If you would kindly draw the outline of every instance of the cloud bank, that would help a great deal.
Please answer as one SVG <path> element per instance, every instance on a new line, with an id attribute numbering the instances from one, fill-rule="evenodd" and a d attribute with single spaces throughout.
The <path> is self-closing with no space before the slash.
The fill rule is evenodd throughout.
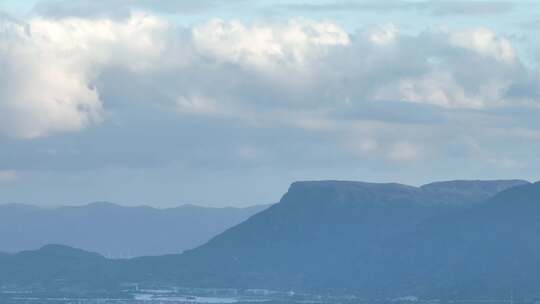
<path id="1" fill-rule="evenodd" d="M 412 33 L 391 22 L 349 31 L 336 22 L 299 17 L 251 21 L 211 18 L 184 27 L 159 14 L 130 10 L 125 14 L 60 15 L 36 14 L 26 18 L 0 17 L 0 141 L 0 178 L 5 198 L 20 198 L 23 192 L 26 201 L 40 200 L 39 193 L 49 193 L 52 201 L 123 199 L 176 201 L 179 191 L 187 201 L 234 200 L 241 192 L 245 202 L 260 202 L 259 197 L 276 197 L 292 180 L 324 178 L 417 181 L 470 177 L 530 177 L 540 168 L 532 159 L 540 150 L 538 71 L 515 45 L 514 39 L 487 27 L 434 28 Z M 259 185 L 244 194 L 245 183 Z M 522 176 L 525 167 L 530 175 Z M 216 188 L 207 192 L 208 184 Z M 36 191 L 23 191 L 29 186 Z"/>
<path id="2" fill-rule="evenodd" d="M 480 109 L 512 105 L 516 103 L 529 101 L 537 97 L 510 93 L 531 79 L 535 73 L 523 65 L 509 40 L 486 28 L 476 28 L 458 31 L 444 30 L 424 32 L 417 35 L 401 34 L 397 27 L 390 24 L 350 34 L 332 22 L 296 18 L 282 23 L 246 23 L 216 19 L 187 28 L 176 27 L 161 17 L 145 13 L 134 13 L 129 18 L 117 20 L 104 18 L 92 19 L 73 17 L 59 19 L 39 17 L 19 21 L 3 17 L 0 26 L 0 62 L 5 69 L 0 79 L 0 125 L 3 135 L 30 138 L 83 129 L 99 123 L 107 117 L 107 101 L 102 99 L 99 84 L 110 69 L 121 69 L 125 75 L 145 84 L 146 89 L 166 92 L 165 97 L 149 98 L 148 103 L 156 102 L 173 110 L 198 115 L 226 115 L 248 120 L 259 120 L 263 123 L 286 123 L 302 127 L 319 127 L 335 123 L 333 113 L 343 111 L 358 111 L 368 103 L 384 101 L 395 101 L 434 105 L 445 108 L 467 108 Z"/>
<path id="3" fill-rule="evenodd" d="M 495 15 L 508 13 L 515 7 L 515 3 L 508 1 L 447 1 L 441 0 L 433 1 L 408 1 L 398 0 L 376 1 L 366 1 L 359 0 L 355 1 L 347 1 L 331 2 L 320 4 L 305 3 L 303 4 L 292 4 L 281 6 L 285 8 L 300 11 L 319 11 L 323 12 L 336 11 L 369 11 L 378 12 L 401 11 L 412 11 L 425 12 L 434 16 L 470 16 Z"/>

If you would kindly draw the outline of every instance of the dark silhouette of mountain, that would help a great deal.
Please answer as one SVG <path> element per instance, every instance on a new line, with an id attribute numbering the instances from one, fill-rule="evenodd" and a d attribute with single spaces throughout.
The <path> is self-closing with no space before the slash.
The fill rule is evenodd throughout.
<path id="1" fill-rule="evenodd" d="M 540 290 L 537 284 L 540 280 L 540 183 L 536 183 L 512 188 L 504 191 L 483 203 L 473 208 L 455 213 L 437 216 L 424 222 L 409 233 L 387 242 L 385 246 L 385 255 L 382 261 L 391 272 L 379 269 L 377 276 L 388 278 L 389 286 L 417 293 L 424 292 L 431 296 L 444 294 L 451 296 L 457 292 L 463 297 L 478 296 L 480 290 L 485 298 L 508 297 L 512 289 L 517 294 L 533 296 Z"/>
<path id="2" fill-rule="evenodd" d="M 6 285 L 27 286 L 47 291 L 60 290 L 67 287 L 72 292 L 79 290 L 87 291 L 92 290 L 114 288 L 118 286 L 118 275 L 117 270 L 122 261 L 107 259 L 99 254 L 85 251 L 61 245 L 47 245 L 37 250 L 20 252 L 15 254 L 1 254 L 0 259 L 0 285 Z"/>
<path id="3" fill-rule="evenodd" d="M 478 200 L 486 199 L 504 189 L 528 183 L 521 181 L 459 181 L 438 183 L 418 188 L 399 184 L 379 184 L 355 182 L 323 181 L 294 183 L 279 203 L 219 235 L 206 244 L 182 255 L 156 258 L 145 258 L 133 260 L 128 277 L 136 277 L 141 280 L 157 276 L 185 285 L 206 286 L 290 289 L 333 289 L 346 288 L 374 293 L 382 288 L 373 285 L 372 279 L 365 270 L 370 270 L 374 275 L 381 267 L 381 257 L 385 256 L 386 242 L 415 231 L 416 227 L 425 221 L 435 217 L 454 213 L 479 205 Z M 362 285 L 371 286 L 370 290 L 361 289 Z"/>
<path id="4" fill-rule="evenodd" d="M 47 284 L 51 281 L 69 282 L 75 286 L 112 286 L 127 282 L 169 283 L 182 286 L 205 287 L 266 288 L 270 289 L 331 291 L 339 293 L 355 292 L 367 297 L 383 298 L 410 295 L 435 298 L 506 298 L 511 290 L 522 296 L 535 296 L 539 288 L 535 285 L 540 279 L 540 183 L 532 184 L 520 181 L 454 181 L 415 187 L 397 184 L 375 184 L 355 182 L 324 181 L 294 183 L 280 202 L 220 234 L 202 246 L 181 254 L 120 260 L 108 260 L 96 255 L 65 248 L 58 250 L 45 247 L 38 251 L 0 257 L 0 270 L 10 266 L 8 274 L 0 272 L 0 285 L 19 282 Z"/>
<path id="5" fill-rule="evenodd" d="M 189 205 L 167 209 L 158 209 L 147 207 L 126 207 L 104 202 L 100 202 L 78 207 L 64 207 L 49 209 L 20 204 L 0 205 L 0 251 L 8 252 L 35 249 L 48 244 L 61 244 L 96 252 L 109 257 L 121 258 L 148 255 L 158 255 L 176 253 L 199 246 L 214 236 L 243 221 L 252 215 L 268 207 L 263 205 L 245 208 L 208 208 Z"/>

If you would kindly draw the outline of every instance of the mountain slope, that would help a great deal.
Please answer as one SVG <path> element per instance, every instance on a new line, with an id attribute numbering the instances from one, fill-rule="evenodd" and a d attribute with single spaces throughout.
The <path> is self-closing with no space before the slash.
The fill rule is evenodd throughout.
<path id="1" fill-rule="evenodd" d="M 279 203 L 218 235 L 204 245 L 181 254 L 120 260 L 107 260 L 100 256 L 70 249 L 54 250 L 47 247 L 39 251 L 5 256 L 0 255 L 0 268 L 9 270 L 0 274 L 0 283 L 48 284 L 52 281 L 82 288 L 97 288 L 131 282 L 198 287 L 262 288 L 344 293 L 356 293 L 369 298 L 385 298 L 412 295 L 428 298 L 478 298 L 506 298 L 512 289 L 520 296 L 534 297 L 540 289 L 536 284 L 540 279 L 540 183 L 510 182 L 446 182 L 424 187 L 413 187 L 397 184 L 376 184 L 353 182 L 324 181 L 294 183 Z M 492 193 L 492 197 L 481 203 L 475 200 Z"/>
<path id="2" fill-rule="evenodd" d="M 540 280 L 540 183 L 511 188 L 502 192 L 480 205 L 462 212 L 435 217 L 419 225 L 413 232 L 388 242 L 385 247 L 385 256 L 381 262 L 394 272 L 385 271 L 379 272 L 380 276 L 400 278 L 393 283 L 401 289 L 413 292 L 423 292 L 418 286 L 430 286 L 429 290 L 424 287 L 423 291 L 430 295 L 443 294 L 450 296 L 459 291 L 462 297 L 475 296 L 480 289 L 484 297 L 506 297 L 513 289 L 517 294 L 533 295 L 540 290 L 536 283 Z"/>
<path id="3" fill-rule="evenodd" d="M 294 183 L 279 203 L 219 235 L 206 244 L 181 256 L 153 259 L 142 259 L 134 261 L 133 269 L 141 267 L 148 276 L 163 275 L 173 281 L 194 286 L 249 287 L 312 289 L 345 287 L 355 289 L 360 285 L 370 283 L 371 277 L 358 275 L 364 270 L 377 267 L 386 241 L 405 233 L 414 231 L 415 227 L 427 219 L 442 214 L 452 213 L 475 205 L 477 201 L 508 187 L 525 184 L 521 181 L 465 182 L 447 182 L 420 188 L 397 184 L 379 184 L 355 182 L 323 181 Z M 484 191 L 471 191 L 469 196 L 467 189 L 477 189 L 480 182 Z"/>
<path id="4" fill-rule="evenodd" d="M 477 180 L 473 181 L 469 180 L 455 180 L 453 181 L 433 182 L 420 187 L 421 190 L 429 194 L 432 203 L 439 203 L 457 205 L 464 204 L 468 204 L 472 202 L 482 202 L 500 192 L 513 187 L 528 184 L 530 183 L 522 180 Z"/>
<path id="5" fill-rule="evenodd" d="M 44 209 L 26 205 L 0 205 L 0 251 L 11 252 L 33 249 L 49 244 L 61 244 L 96 252 L 111 257 L 127 257 L 176 253 L 199 246 L 207 241 L 212 237 L 241 222 L 268 206 L 257 206 L 246 208 L 207 208 L 190 205 L 167 209 L 158 209 L 147 207 L 124 207 L 109 203 L 94 203 L 85 206 L 77 207 L 63 207 L 52 209 Z"/>

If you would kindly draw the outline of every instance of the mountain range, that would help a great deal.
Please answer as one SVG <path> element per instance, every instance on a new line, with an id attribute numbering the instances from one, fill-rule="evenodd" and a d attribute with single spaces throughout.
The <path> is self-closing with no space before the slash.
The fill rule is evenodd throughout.
<path id="1" fill-rule="evenodd" d="M 264 205 L 242 208 L 209 208 L 192 205 L 184 205 L 176 208 L 158 209 L 145 206 L 135 207 L 127 207 L 105 202 L 97 202 L 86 205 L 52 208 L 40 208 L 35 206 L 19 204 L 0 205 L 0 252 L 15 252 L 34 249 L 50 244 L 60 244 L 95 252 L 111 258 L 125 258 L 138 256 L 171 254 L 194 248 L 206 242 L 214 236 L 239 223 L 269 206 Z"/>
<path id="2" fill-rule="evenodd" d="M 536 283 L 540 281 L 540 183 L 513 180 L 509 181 L 463 181 L 441 182 L 415 187 L 405 185 L 334 181 L 295 182 L 279 202 L 218 235 L 203 245 L 180 254 L 117 260 L 107 259 L 99 255 L 61 246 L 45 246 L 40 250 L 0 256 L 0 284 L 19 284 L 66 285 L 79 288 L 104 288 L 131 282 L 173 284 L 179 286 L 249 288 L 356 293 L 366 297 L 381 298 L 413 295 L 425 298 L 507 298 L 511 289 L 521 296 L 534 297 L 540 290 Z"/>

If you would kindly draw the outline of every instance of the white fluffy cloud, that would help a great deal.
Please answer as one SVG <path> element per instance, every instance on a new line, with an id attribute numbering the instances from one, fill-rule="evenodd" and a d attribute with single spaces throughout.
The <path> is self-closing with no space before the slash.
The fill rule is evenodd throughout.
<path id="1" fill-rule="evenodd" d="M 125 97 L 135 92 L 148 97 L 147 102 L 159 102 L 184 113 L 238 116 L 248 120 L 289 123 L 294 126 L 332 126 L 332 113 L 347 110 L 360 111 L 366 102 L 395 101 L 430 104 L 446 108 L 483 108 L 507 104 L 505 93 L 529 72 L 524 68 L 508 40 L 485 28 L 457 31 L 444 30 L 413 35 L 400 33 L 397 27 L 390 24 L 352 35 L 333 22 L 295 19 L 282 23 L 260 23 L 248 24 L 238 21 L 211 20 L 187 29 L 176 27 L 161 17 L 136 12 L 128 18 L 114 20 L 103 17 L 90 19 L 72 17 L 56 19 L 37 17 L 21 22 L 5 19 L 0 20 L 0 65 L 3 69 L 0 79 L 0 132 L 4 135 L 29 138 L 82 129 L 105 119 L 108 106 L 97 84 L 109 68 L 120 68 L 144 84 L 143 88 L 132 87 Z M 150 88 L 151 93 L 139 91 Z"/>
<path id="2" fill-rule="evenodd" d="M 267 24 L 248 26 L 239 21 L 228 22 L 216 19 L 195 27 L 193 31 L 194 44 L 200 52 L 217 58 L 222 61 L 263 68 L 288 67 L 292 65 L 299 65 L 308 64 L 314 60 L 318 60 L 324 58 L 329 47 L 340 45 L 347 45 L 351 42 L 349 36 L 345 31 L 335 24 L 330 22 L 318 22 L 302 19 L 294 19 L 285 24 Z"/>
<path id="3" fill-rule="evenodd" d="M 157 18 L 143 15 L 134 15 L 130 19 L 120 22 L 105 20 L 89 20 L 74 18 L 55 20 L 36 18 L 23 22 L 5 19 L 0 21 L 0 65 L 3 69 L 0 75 L 0 132 L 5 135 L 29 138 L 43 136 L 57 132 L 78 130 L 103 119 L 104 109 L 97 89 L 91 85 L 105 65 L 121 65 L 136 70 L 148 67 L 159 54 L 160 41 L 156 31 L 162 30 L 165 24 Z"/>
<path id="4" fill-rule="evenodd" d="M 393 24 L 389 24 L 373 29 L 370 31 L 368 36 L 370 41 L 375 44 L 382 45 L 387 45 L 395 40 L 399 32 L 397 27 Z"/>
<path id="5" fill-rule="evenodd" d="M 214 20 L 195 27 L 192 31 L 194 43 L 198 53 L 208 57 L 227 67 L 233 65 L 256 73 L 238 72 L 235 86 L 228 88 L 227 94 L 234 95 L 232 99 L 240 99 L 241 107 L 249 107 L 258 100 L 251 95 L 243 96 L 249 89 L 242 85 L 247 83 L 260 89 L 261 99 L 272 96 L 271 106 L 319 113 L 339 107 L 352 105 L 361 108 L 366 101 L 389 100 L 429 104 L 450 108 L 483 108 L 508 104 L 505 93 L 527 73 L 508 40 L 485 28 L 457 31 L 443 30 L 412 35 L 401 34 L 394 24 L 383 25 L 352 36 L 333 23 L 302 20 L 293 20 L 285 24 L 247 25 L 237 21 L 229 22 Z M 225 105 L 228 99 L 218 95 L 207 97 Z M 228 114 L 236 104 L 226 106 Z"/>
<path id="6" fill-rule="evenodd" d="M 0 30 L 0 65 L 3 69 L 0 82 L 0 130 L 5 134 L 26 137 L 35 137 L 51 132 L 78 129 L 99 118 L 102 110 L 97 91 L 89 87 L 79 65 L 73 63 L 68 52 L 62 56 L 55 45 L 50 43 L 40 33 L 36 33 L 31 25 L 2 22 Z"/>
<path id="7" fill-rule="evenodd" d="M 527 71 L 518 59 L 510 41 L 485 28 L 455 31 L 443 30 L 435 32 L 424 33 L 417 36 L 396 36 L 396 31 L 378 29 L 367 34 L 373 42 L 379 45 L 380 57 L 376 54 L 374 60 L 383 64 L 383 60 L 392 65 L 394 74 L 389 73 L 389 69 L 381 66 L 379 71 L 375 70 L 375 74 L 383 70 L 386 74 L 383 83 L 373 87 L 374 93 L 366 99 L 385 100 L 399 100 L 418 103 L 431 104 L 447 108 L 482 108 L 509 104 L 505 93 L 515 84 L 522 80 Z"/>
<path id="8" fill-rule="evenodd" d="M 490 56 L 497 60 L 511 65 L 515 60 L 515 52 L 509 40 L 498 36 L 491 30 L 484 28 L 477 28 L 470 30 L 450 33 L 450 43 L 455 46 L 471 50 L 485 56 Z"/>

